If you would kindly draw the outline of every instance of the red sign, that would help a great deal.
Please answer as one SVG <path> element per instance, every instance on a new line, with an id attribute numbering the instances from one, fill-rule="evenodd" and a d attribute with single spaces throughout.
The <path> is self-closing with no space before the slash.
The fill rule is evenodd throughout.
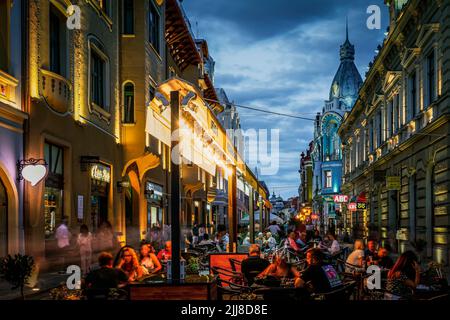
<path id="1" fill-rule="evenodd" d="M 357 204 L 355 203 L 349 203 L 348 206 L 348 210 L 351 211 L 357 211 Z"/>
<path id="2" fill-rule="evenodd" d="M 312 214 L 311 217 L 312 220 L 318 220 L 319 218 L 317 214 Z"/>
<path id="3" fill-rule="evenodd" d="M 344 203 L 348 202 L 349 197 L 346 195 L 335 195 L 334 198 L 333 197 L 335 203 Z"/>

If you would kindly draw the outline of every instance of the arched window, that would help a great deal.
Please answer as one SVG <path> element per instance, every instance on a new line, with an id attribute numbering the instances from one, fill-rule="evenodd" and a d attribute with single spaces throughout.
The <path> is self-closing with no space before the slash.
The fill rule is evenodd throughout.
<path id="1" fill-rule="evenodd" d="M 134 0 L 123 0 L 123 34 L 128 35 L 130 35 L 134 34 Z"/>
<path id="2" fill-rule="evenodd" d="M 134 115 L 134 85 L 131 83 L 126 83 L 124 86 L 124 104 L 123 119 L 123 123 L 133 123 L 135 122 Z"/>

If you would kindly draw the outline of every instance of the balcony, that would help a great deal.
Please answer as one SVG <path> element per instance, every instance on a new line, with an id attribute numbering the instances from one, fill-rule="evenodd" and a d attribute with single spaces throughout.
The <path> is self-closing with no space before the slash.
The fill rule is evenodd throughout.
<path id="1" fill-rule="evenodd" d="M 41 70 L 41 79 L 40 83 L 41 89 L 41 95 L 45 100 L 48 105 L 55 111 L 61 113 L 65 113 L 69 111 L 71 98 L 72 86 L 68 80 L 61 76 L 52 72 L 42 69 Z"/>
<path id="2" fill-rule="evenodd" d="M 4 102 L 9 105 L 14 105 L 16 104 L 15 95 L 16 91 L 16 87 L 18 86 L 19 81 L 10 75 L 0 70 L 0 102 Z"/>

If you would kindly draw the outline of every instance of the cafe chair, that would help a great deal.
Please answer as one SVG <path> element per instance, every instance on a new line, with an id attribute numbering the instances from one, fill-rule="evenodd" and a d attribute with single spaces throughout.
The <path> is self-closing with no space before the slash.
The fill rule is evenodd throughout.
<path id="1" fill-rule="evenodd" d="M 216 280 L 219 296 L 219 300 L 224 300 L 224 297 L 226 297 L 230 300 L 254 300 L 253 292 L 252 288 L 242 284 L 238 284 L 224 279 L 217 275 L 216 276 Z"/>
<path id="2" fill-rule="evenodd" d="M 311 294 L 311 298 L 314 300 L 320 300 L 341 301 L 348 301 L 354 292 L 354 291 L 356 287 L 356 281 L 352 281 L 346 283 L 341 287 L 332 291 L 324 293 L 315 293 Z"/>
<path id="3" fill-rule="evenodd" d="M 214 276 L 218 277 L 221 279 L 225 278 L 228 281 L 235 284 L 243 284 L 244 282 L 244 278 L 243 274 L 239 272 L 235 272 L 221 267 L 216 266 L 211 268 L 211 272 L 212 272 Z"/>
<path id="4" fill-rule="evenodd" d="M 237 260 L 232 258 L 229 259 L 229 260 L 231 267 L 231 268 L 233 272 L 237 272 L 237 266 L 241 267 L 242 261 Z"/>

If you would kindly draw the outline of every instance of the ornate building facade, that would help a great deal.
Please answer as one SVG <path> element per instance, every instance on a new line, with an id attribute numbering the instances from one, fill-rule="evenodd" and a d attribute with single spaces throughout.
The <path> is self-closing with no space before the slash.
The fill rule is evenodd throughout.
<path id="1" fill-rule="evenodd" d="M 322 224 L 325 229 L 335 229 L 340 210 L 338 206 L 333 200 L 333 195 L 339 195 L 341 191 L 342 163 L 342 159 L 341 140 L 337 133 L 344 114 L 352 109 L 353 105 L 357 98 L 359 89 L 362 83 L 361 77 L 354 63 L 355 49 L 349 40 L 347 27 L 346 41 L 340 46 L 340 65 L 331 84 L 329 99 L 326 101 L 321 113 L 317 113 L 314 129 L 314 145 L 312 155 L 314 167 L 313 194 L 313 212 L 319 214 Z"/>
<path id="2" fill-rule="evenodd" d="M 411 243 L 419 240 L 426 241 L 426 256 L 438 262 L 449 263 L 449 250 L 448 243 L 450 227 L 450 191 L 449 125 L 450 49 L 450 3 L 446 1 L 422 0 L 387 1 L 390 7 L 391 21 L 389 32 L 378 54 L 372 62 L 354 108 L 347 113 L 339 131 L 343 144 L 344 166 L 343 189 L 345 193 L 366 199 L 365 209 L 346 212 L 346 228 L 357 237 L 373 237 L 389 244 L 400 252 L 410 248 Z"/>

